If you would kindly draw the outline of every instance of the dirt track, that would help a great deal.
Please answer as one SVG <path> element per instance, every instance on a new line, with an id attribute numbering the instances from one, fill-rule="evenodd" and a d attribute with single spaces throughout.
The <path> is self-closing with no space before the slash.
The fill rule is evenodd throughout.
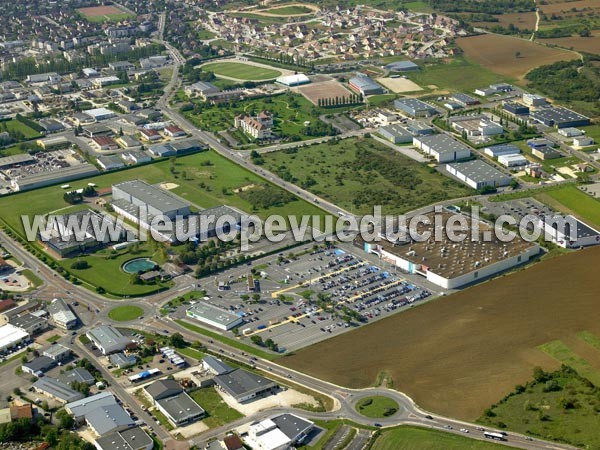
<path id="1" fill-rule="evenodd" d="M 596 274 L 600 258 L 600 246 L 593 248 L 559 257 L 534 265 L 529 268 L 423 305 L 384 320 L 304 349 L 294 355 L 281 360 L 282 364 L 348 387 L 365 387 L 372 384 L 381 370 L 387 371 L 393 378 L 395 388 L 408 394 L 421 406 L 433 411 L 469 420 L 479 417 L 484 410 L 512 390 L 516 384 L 528 381 L 536 364 L 550 369 L 558 366 L 557 362 L 538 350 L 537 346 L 554 339 L 567 338 L 579 331 L 586 330 L 599 334 L 600 293 L 600 277 Z"/>

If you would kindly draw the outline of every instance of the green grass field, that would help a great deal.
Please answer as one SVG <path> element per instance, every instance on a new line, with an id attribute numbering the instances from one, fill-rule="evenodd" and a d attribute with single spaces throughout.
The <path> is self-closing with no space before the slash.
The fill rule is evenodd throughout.
<path id="1" fill-rule="evenodd" d="M 478 421 L 483 425 L 489 425 L 545 439 L 567 443 L 581 448 L 594 449 L 600 448 L 600 417 L 598 413 L 600 409 L 599 389 L 570 368 L 565 366 L 552 373 L 542 372 L 539 377 L 516 389 L 502 400 L 488 410 Z"/>
<path id="2" fill-rule="evenodd" d="M 406 73 L 407 77 L 425 89 L 432 85 L 436 86 L 440 89 L 446 89 L 453 92 L 472 92 L 475 88 L 489 85 L 496 82 L 505 81 L 510 81 L 505 78 L 469 61 L 463 57 L 455 57 L 449 62 L 438 62 L 422 65 L 420 71 Z"/>
<path id="3" fill-rule="evenodd" d="M 144 311 L 141 307 L 133 305 L 125 305 L 121 306 L 115 307 L 109 311 L 108 316 L 111 319 L 117 321 L 129 321 L 134 320 L 142 316 Z"/>
<path id="4" fill-rule="evenodd" d="M 203 65 L 202 69 L 206 71 L 210 71 L 214 73 L 218 76 L 223 76 L 245 81 L 247 80 L 262 81 L 276 78 L 281 75 L 281 72 L 277 70 L 260 67 L 248 64 L 233 62 L 220 62 L 218 63 L 208 63 Z"/>
<path id="5" fill-rule="evenodd" d="M 398 403 L 389 397 L 379 396 L 371 396 L 360 400 L 356 405 L 356 410 L 361 414 L 367 417 L 374 418 L 381 418 L 394 415 L 389 413 L 393 410 L 397 411 L 399 407 Z"/>
<path id="6" fill-rule="evenodd" d="M 189 394 L 206 412 L 208 416 L 201 421 L 210 428 L 213 428 L 221 426 L 243 417 L 243 415 L 234 409 L 228 406 L 222 399 L 219 393 L 212 387 L 197 389 Z"/>
<path id="7" fill-rule="evenodd" d="M 309 8 L 301 5 L 288 5 L 290 6 L 276 7 L 269 9 L 261 10 L 261 12 L 283 16 L 297 15 L 302 14 L 309 14 L 313 11 Z"/>
<path id="8" fill-rule="evenodd" d="M 600 337 L 588 331 L 583 331 L 576 334 L 577 338 L 583 341 L 598 351 L 600 351 Z"/>
<path id="9" fill-rule="evenodd" d="M 590 362 L 576 353 L 568 346 L 560 340 L 555 340 L 537 347 L 542 351 L 563 364 L 573 368 L 575 370 L 581 375 L 599 387 L 600 387 L 600 370 L 591 365 Z"/>
<path id="10" fill-rule="evenodd" d="M 266 167 L 287 181 L 293 182 L 353 213 L 372 213 L 372 205 L 381 205 L 384 213 L 401 213 L 442 200 L 460 197 L 473 194 L 472 190 L 409 158 L 372 139 L 349 138 L 333 143 L 314 145 L 294 151 L 285 150 L 264 155 Z"/>
<path id="11" fill-rule="evenodd" d="M 24 140 L 27 140 L 39 138 L 41 134 L 32 128 L 25 124 L 15 119 L 11 119 L 11 120 L 0 122 L 0 131 L 15 132 L 22 133 Z"/>
<path id="12" fill-rule="evenodd" d="M 475 440 L 469 438 L 440 431 L 411 426 L 401 426 L 388 430 L 384 430 L 371 448 L 373 450 L 437 450 L 441 449 L 448 450 L 490 450 L 502 448 L 512 448 L 489 442 Z"/>
<path id="13" fill-rule="evenodd" d="M 225 108 L 207 105 L 203 102 L 197 105 L 202 109 L 196 113 L 189 111 L 184 114 L 198 127 L 215 133 L 234 127 L 234 117 L 243 113 L 251 115 L 255 115 L 264 110 L 270 111 L 274 117 L 273 133 L 281 137 L 303 140 L 312 138 L 304 134 L 306 127 L 303 123 L 317 124 L 321 123 L 318 117 L 319 113 L 324 111 L 316 107 L 302 96 L 295 94 L 284 94 L 267 98 L 245 100 L 237 103 L 231 107 Z"/>
<path id="14" fill-rule="evenodd" d="M 574 186 L 568 185 L 555 190 L 548 191 L 545 195 L 549 197 L 565 207 L 567 211 L 572 213 L 576 216 L 596 227 L 600 227 L 600 201 L 583 192 Z"/>

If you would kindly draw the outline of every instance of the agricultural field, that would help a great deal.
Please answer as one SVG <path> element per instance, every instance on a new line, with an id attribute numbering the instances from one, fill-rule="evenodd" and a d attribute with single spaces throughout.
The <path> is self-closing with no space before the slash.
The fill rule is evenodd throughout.
<path id="1" fill-rule="evenodd" d="M 132 17 L 131 14 L 113 5 L 106 5 L 102 6 L 98 6 L 82 8 L 78 9 L 77 11 L 90 22 L 118 22 Z"/>
<path id="2" fill-rule="evenodd" d="M 594 247 L 542 261 L 529 267 L 428 303 L 353 331 L 306 348 L 280 360 L 282 364 L 341 385 L 357 388 L 371 386 L 383 370 L 392 377 L 395 388 L 410 395 L 419 405 L 428 410 L 470 420 L 480 417 L 484 410 L 508 394 L 516 384 L 526 383 L 530 378 L 533 367 L 540 366 L 547 370 L 556 370 L 561 364 L 537 347 L 555 339 L 561 339 L 584 330 L 600 336 L 600 324 L 597 319 L 600 308 L 597 298 L 600 282 L 594 270 L 600 255 L 600 247 Z"/>
<path id="3" fill-rule="evenodd" d="M 573 36 L 558 38 L 539 39 L 539 42 L 546 44 L 556 45 L 562 47 L 588 53 L 596 54 L 600 54 L 600 31 L 597 30 L 592 32 L 590 37 L 582 37 L 577 35 Z"/>
<path id="4" fill-rule="evenodd" d="M 334 143 L 315 145 L 304 148 L 286 150 L 264 154 L 265 167 L 287 181 L 294 183 L 353 213 L 362 214 L 372 213 L 372 205 L 381 205 L 384 213 L 401 213 L 442 200 L 470 195 L 471 190 L 433 170 L 407 157 L 372 139 L 350 138 Z"/>
<path id="5" fill-rule="evenodd" d="M 422 65 L 420 71 L 409 72 L 405 74 L 409 79 L 421 87 L 440 92 L 470 92 L 479 87 L 502 81 L 512 81 L 508 77 L 499 75 L 463 57 L 456 57 L 447 62 L 436 62 Z"/>
<path id="6" fill-rule="evenodd" d="M 520 30 L 534 30 L 536 21 L 536 17 L 535 12 L 531 11 L 532 12 L 506 13 L 493 16 L 498 21 L 482 22 L 470 22 L 474 27 L 489 28 L 497 26 L 508 28 L 512 24 Z"/>
<path id="7" fill-rule="evenodd" d="M 512 448 L 489 442 L 485 442 L 441 431 L 412 426 L 402 426 L 391 429 L 383 430 L 371 448 L 373 450 L 437 450 L 441 449 L 448 450 L 494 450 L 504 448 Z"/>
<path id="8" fill-rule="evenodd" d="M 297 3 L 291 3 L 293 4 L 282 5 L 278 5 L 271 8 L 254 11 L 255 14 L 266 15 L 270 15 L 290 17 L 294 17 L 301 16 L 310 15 L 318 11 L 320 9 L 314 5 Z"/>
<path id="9" fill-rule="evenodd" d="M 215 75 L 242 81 L 262 81 L 276 78 L 281 75 L 280 71 L 261 66 L 235 62 L 219 62 L 217 63 L 207 63 L 202 66 L 203 70 L 213 72 Z"/>
<path id="10" fill-rule="evenodd" d="M 521 79 L 532 69 L 544 65 L 551 64 L 557 61 L 575 59 L 579 57 L 577 53 L 562 49 L 545 47 L 527 40 L 506 36 L 486 34 L 456 39 L 457 44 L 465 53 L 466 57 L 492 71 L 506 77 Z"/>
<path id="11" fill-rule="evenodd" d="M 518 387 L 505 398 L 487 410 L 478 421 L 483 425 L 500 427 L 549 440 L 555 440 L 584 448 L 600 448 L 600 435 L 597 431 L 600 427 L 600 401 L 598 397 L 600 389 L 592 384 L 579 372 L 568 366 L 562 366 L 559 370 L 552 372 L 535 370 L 532 381 Z"/>
<path id="12" fill-rule="evenodd" d="M 318 109 L 304 97 L 298 94 L 285 93 L 281 95 L 258 99 L 251 99 L 238 102 L 226 108 L 199 103 L 195 105 L 196 111 L 186 111 L 186 116 L 198 127 L 215 133 L 234 127 L 234 117 L 240 114 L 256 115 L 264 110 L 270 111 L 274 117 L 273 133 L 279 137 L 298 140 L 303 140 L 328 134 L 328 129 L 318 118 L 319 112 L 331 111 Z M 306 121 L 310 127 L 305 126 Z"/>
<path id="13" fill-rule="evenodd" d="M 108 314 L 109 318 L 116 321 L 129 321 L 134 320 L 142 316 L 144 311 L 141 307 L 133 305 L 125 305 L 121 306 L 118 306 L 111 309 Z"/>

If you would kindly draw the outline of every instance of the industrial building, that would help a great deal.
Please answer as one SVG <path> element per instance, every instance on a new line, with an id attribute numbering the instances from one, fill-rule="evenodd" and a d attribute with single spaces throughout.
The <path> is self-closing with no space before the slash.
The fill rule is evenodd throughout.
<path id="1" fill-rule="evenodd" d="M 70 359 L 72 355 L 71 349 L 60 344 L 56 342 L 52 344 L 42 352 L 43 356 L 47 356 L 57 362 L 61 362 L 62 363 Z"/>
<path id="2" fill-rule="evenodd" d="M 430 232 L 432 236 L 440 236 L 441 239 L 430 238 L 422 241 L 412 241 L 407 231 L 406 238 L 399 238 L 393 241 L 383 240 L 376 242 L 367 242 L 357 239 L 357 244 L 363 247 L 366 252 L 371 253 L 409 273 L 421 275 L 431 282 L 445 289 L 455 289 L 487 278 L 526 262 L 539 253 L 539 244 L 526 242 L 518 236 L 508 242 L 503 242 L 496 237 L 492 227 L 483 222 L 474 223 L 470 216 L 462 216 L 468 227 L 457 225 L 449 226 L 458 234 L 465 234 L 466 238 L 460 242 L 450 240 L 445 230 L 449 219 L 455 215 L 445 211 L 437 215 L 431 212 L 426 214 L 430 224 L 424 224 L 419 228 L 418 233 Z M 490 239 L 481 239 L 481 233 L 490 232 Z M 474 239 L 468 234 L 478 233 L 479 239 Z"/>
<path id="3" fill-rule="evenodd" d="M 219 375 L 230 372 L 234 369 L 219 359 L 211 355 L 208 355 L 202 359 L 202 365 L 203 369 L 210 372 L 214 375 Z"/>
<path id="4" fill-rule="evenodd" d="M 503 105 L 503 109 L 506 111 L 515 115 L 528 115 L 530 111 L 529 107 L 515 102 L 505 102 Z"/>
<path id="5" fill-rule="evenodd" d="M 530 118 L 549 127 L 555 127 L 559 129 L 564 128 L 577 127 L 590 125 L 590 118 L 569 109 L 559 106 L 555 107 L 549 107 L 536 110 L 530 113 Z"/>
<path id="6" fill-rule="evenodd" d="M 466 94 L 462 93 L 456 93 L 451 96 L 451 99 L 455 102 L 464 107 L 480 104 L 479 100 Z"/>
<path id="7" fill-rule="evenodd" d="M 434 130 L 432 126 L 424 122 L 415 120 L 409 120 L 406 127 L 409 132 L 415 136 L 421 136 L 434 134 Z"/>
<path id="8" fill-rule="evenodd" d="M 535 107 L 544 106 L 548 103 L 545 97 L 540 95 L 527 93 L 522 94 L 522 100 L 524 104 L 530 107 Z"/>
<path id="9" fill-rule="evenodd" d="M 548 160 L 557 158 L 562 157 L 561 153 L 553 148 L 548 146 L 541 146 L 532 148 L 532 154 L 536 157 L 542 160 Z"/>
<path id="10" fill-rule="evenodd" d="M 106 156 L 98 156 L 96 160 L 98 165 L 104 170 L 113 170 L 125 167 L 124 161 L 120 157 L 116 155 L 110 155 Z"/>
<path id="11" fill-rule="evenodd" d="M 40 356 L 35 358 L 31 361 L 26 362 L 22 364 L 21 368 L 23 372 L 33 375 L 37 377 L 42 377 L 45 372 L 56 366 L 57 362 L 53 359 L 46 356 Z"/>
<path id="12" fill-rule="evenodd" d="M 433 106 L 420 100 L 412 98 L 405 98 L 401 99 L 394 100 L 394 107 L 402 111 L 408 115 L 415 118 L 418 117 L 429 117 L 438 114 L 438 110 Z"/>
<path id="13" fill-rule="evenodd" d="M 515 145 L 511 144 L 501 144 L 497 145 L 491 146 L 484 148 L 484 153 L 489 156 L 493 158 L 497 158 L 501 156 L 514 155 L 520 154 L 521 152 L 520 148 Z"/>
<path id="14" fill-rule="evenodd" d="M 128 429 L 107 434 L 104 436 L 97 439 L 94 443 L 98 450 L 152 450 L 154 446 L 154 441 L 142 428 L 138 427 L 128 428 Z"/>
<path id="15" fill-rule="evenodd" d="M 482 115 L 468 116 L 459 116 L 451 117 L 449 120 L 453 129 L 460 133 L 465 133 L 468 137 L 479 136 L 490 136 L 502 134 L 504 131 L 503 126 Z"/>
<path id="16" fill-rule="evenodd" d="M 421 68 L 416 64 L 410 61 L 406 60 L 407 61 L 399 61 L 388 64 L 383 67 L 387 70 L 394 72 L 404 72 L 417 71 Z"/>
<path id="17" fill-rule="evenodd" d="M 121 352 L 117 352 L 119 353 L 114 353 L 109 355 L 109 360 L 112 365 L 120 369 L 121 369 L 133 366 L 137 363 L 137 359 L 135 355 L 126 355 Z"/>
<path id="18" fill-rule="evenodd" d="M 117 400 L 111 392 L 105 391 L 95 395 L 76 401 L 71 402 L 65 405 L 65 409 L 74 419 L 77 425 L 83 423 L 87 414 L 97 408 L 114 404 L 117 404 Z"/>
<path id="19" fill-rule="evenodd" d="M 192 423 L 204 417 L 206 413 L 184 390 L 180 384 L 173 380 L 166 379 L 156 381 L 144 388 L 145 393 L 152 401 L 159 411 L 163 413 L 174 427 L 183 426 Z"/>
<path id="20" fill-rule="evenodd" d="M 529 162 L 523 155 L 517 154 L 512 154 L 508 155 L 500 155 L 498 158 L 498 163 L 508 168 L 521 166 L 529 164 Z"/>
<path id="21" fill-rule="evenodd" d="M 26 165 L 33 164 L 38 161 L 31 155 L 26 153 L 24 154 L 19 154 L 7 156 L 0 158 L 0 170 L 4 170 L 22 166 Z"/>
<path id="22" fill-rule="evenodd" d="M 242 403 L 255 398 L 261 395 L 271 393 L 278 388 L 276 383 L 266 378 L 254 373 L 240 368 L 215 376 L 214 381 L 223 391 L 231 396 L 238 402 Z"/>
<path id="23" fill-rule="evenodd" d="M 367 76 L 357 76 L 350 79 L 348 83 L 350 88 L 355 92 L 359 93 L 364 96 L 383 94 L 387 92 L 384 88 Z"/>
<path id="24" fill-rule="evenodd" d="M 314 427 L 313 423 L 301 417 L 291 414 L 281 414 L 283 415 L 265 419 L 259 422 L 255 422 L 251 424 L 244 438 L 245 443 L 251 448 L 257 450 L 287 450 L 303 443 L 308 435 Z"/>
<path id="25" fill-rule="evenodd" d="M 558 134 L 559 134 L 565 137 L 576 137 L 584 135 L 585 133 L 584 131 L 577 128 L 572 127 L 568 127 L 566 128 L 562 128 L 558 130 Z"/>
<path id="26" fill-rule="evenodd" d="M 426 154 L 434 157 L 438 163 L 446 163 L 468 158 L 471 156 L 471 150 L 468 146 L 446 134 L 433 134 L 435 135 L 421 136 L 415 136 L 413 139 L 413 145 L 420 149 Z"/>
<path id="27" fill-rule="evenodd" d="M 311 81 L 306 75 L 301 73 L 296 73 L 298 74 L 279 76 L 275 81 L 280 84 L 290 87 L 298 86 L 310 83 Z"/>
<path id="28" fill-rule="evenodd" d="M 28 174 L 20 176 L 19 178 L 11 179 L 11 188 L 15 191 L 24 191 L 46 186 L 62 183 L 74 180 L 93 176 L 99 173 L 98 169 L 89 163 L 81 163 L 64 167 L 56 168 L 51 171 Z"/>
<path id="29" fill-rule="evenodd" d="M 546 239 L 550 239 L 554 243 L 564 248 L 578 248 L 592 245 L 596 245 L 600 243 L 600 232 L 571 215 L 566 216 L 561 216 L 551 217 L 547 216 L 539 220 L 539 226 L 544 232 Z"/>
<path id="30" fill-rule="evenodd" d="M 9 324 L 21 329 L 28 333 L 29 335 L 33 335 L 42 331 L 48 328 L 49 324 L 47 319 L 36 313 L 26 313 L 19 316 L 11 318 L 9 321 Z"/>
<path id="31" fill-rule="evenodd" d="M 461 181 L 474 189 L 478 190 L 488 186 L 496 188 L 509 185 L 512 179 L 511 177 L 498 170 L 489 164 L 481 160 L 471 160 L 473 161 L 450 163 L 446 165 L 446 170 Z"/>
<path id="32" fill-rule="evenodd" d="M 76 367 L 71 370 L 68 370 L 59 376 L 59 380 L 65 384 L 70 385 L 74 382 L 83 383 L 87 384 L 89 386 L 93 385 L 96 381 L 93 375 L 87 370 L 79 367 Z"/>
<path id="33" fill-rule="evenodd" d="M 68 330 L 76 327 L 78 323 L 78 318 L 63 298 L 55 298 L 48 304 L 47 309 L 50 315 L 52 323 L 57 327 Z"/>
<path id="34" fill-rule="evenodd" d="M 106 108 L 102 107 L 101 108 L 97 108 L 86 110 L 82 113 L 90 117 L 97 122 L 100 121 L 105 120 L 116 117 L 116 113 Z"/>
<path id="35" fill-rule="evenodd" d="M 412 142 L 413 138 L 412 134 L 405 128 L 400 125 L 396 124 L 392 124 L 387 126 L 381 127 L 377 131 L 380 136 L 394 144 L 407 143 Z"/>
<path id="36" fill-rule="evenodd" d="M 124 350 L 131 340 L 123 335 L 117 329 L 110 326 L 101 325 L 90 330 L 85 334 L 100 350 L 102 354 L 106 355 Z"/>
<path id="37" fill-rule="evenodd" d="M 581 147 L 593 145 L 595 144 L 595 142 L 593 138 L 586 136 L 578 136 L 573 139 L 573 145 L 577 147 Z"/>
<path id="38" fill-rule="evenodd" d="M 30 339 L 30 335 L 25 331 L 10 324 L 6 324 L 0 327 L 0 352 L 3 352 L 17 347 L 17 346 Z"/>
<path id="39" fill-rule="evenodd" d="M 189 86 L 184 87 L 184 93 L 190 97 L 198 93 L 201 97 L 205 97 L 207 95 L 217 93 L 221 91 L 218 87 L 209 82 L 199 81 Z"/>
<path id="40" fill-rule="evenodd" d="M 54 150 L 66 148 L 71 146 L 71 142 L 63 136 L 50 136 L 52 137 L 47 137 L 36 140 L 36 144 L 44 150 Z"/>
<path id="41" fill-rule="evenodd" d="M 235 328 L 243 323 L 242 317 L 217 307 L 204 302 L 198 302 L 186 310 L 186 314 L 187 316 L 203 323 L 225 331 Z"/>
<path id="42" fill-rule="evenodd" d="M 33 383 L 33 390 L 51 398 L 63 404 L 84 399 L 84 395 L 62 382 L 49 377 L 42 377 Z"/>

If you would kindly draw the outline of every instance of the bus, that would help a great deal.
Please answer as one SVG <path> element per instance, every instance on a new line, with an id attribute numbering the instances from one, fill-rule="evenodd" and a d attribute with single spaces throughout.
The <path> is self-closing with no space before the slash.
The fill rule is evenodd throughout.
<path id="1" fill-rule="evenodd" d="M 504 434 L 499 433 L 495 432 L 488 432 L 486 431 L 483 433 L 485 438 L 502 441 L 506 441 L 507 440 Z"/>

